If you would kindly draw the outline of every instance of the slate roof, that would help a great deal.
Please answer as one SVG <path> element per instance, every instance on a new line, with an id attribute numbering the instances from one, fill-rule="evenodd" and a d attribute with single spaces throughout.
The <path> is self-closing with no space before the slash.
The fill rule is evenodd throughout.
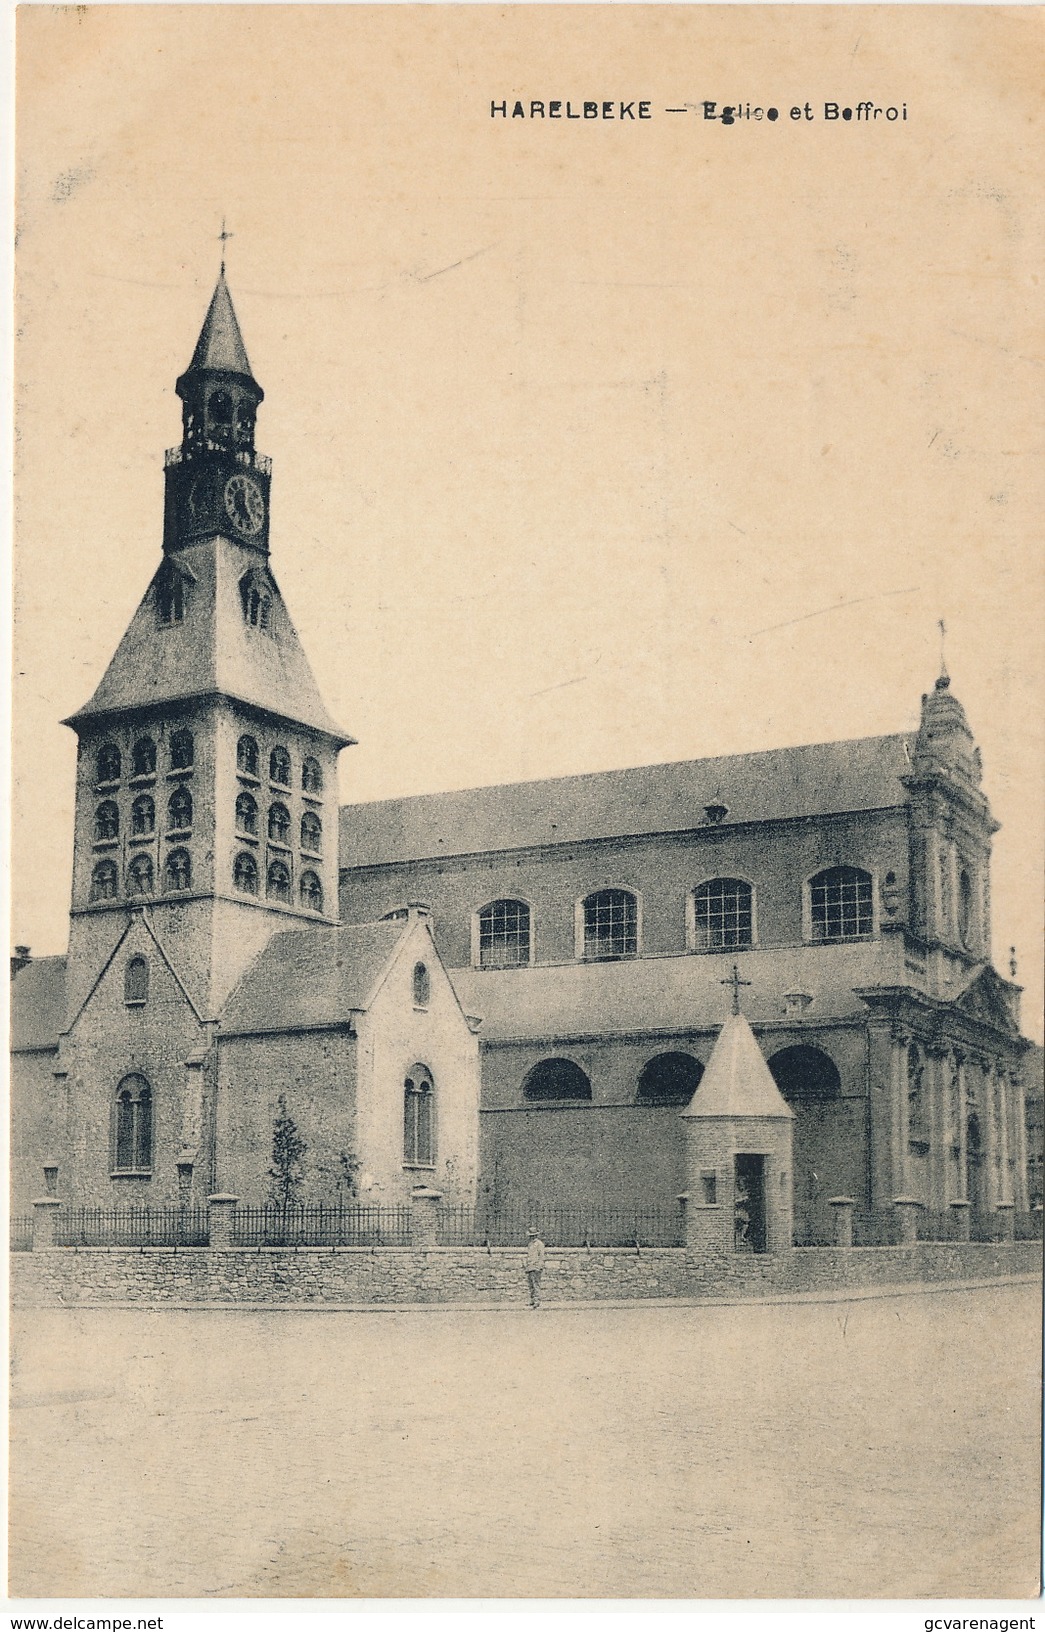
<path id="1" fill-rule="evenodd" d="M 368 1007 L 378 981 L 401 940 L 412 927 L 407 919 L 393 921 L 283 932 L 274 935 L 232 991 L 221 1013 L 221 1036 L 298 1030 L 335 1024 Z"/>
<path id="2" fill-rule="evenodd" d="M 726 981 L 736 960 L 743 978 L 752 982 L 743 995 L 744 1009 L 754 1023 L 783 1020 L 786 994 L 800 990 L 813 998 L 804 1015 L 809 1022 L 865 1015 L 868 1011 L 853 987 L 871 987 L 884 978 L 894 979 L 894 949 L 877 940 L 850 944 L 644 958 L 607 962 L 541 966 L 507 971 L 451 970 L 450 976 L 466 1012 L 483 1016 L 482 1040 L 535 1039 L 645 1032 L 698 1030 L 720 1024 L 729 1013 L 731 997 Z"/>
<path id="3" fill-rule="evenodd" d="M 225 271 L 222 267 L 187 374 L 203 369 L 229 371 L 253 378 L 251 369 L 225 277 Z"/>
<path id="4" fill-rule="evenodd" d="M 793 1115 L 772 1077 L 760 1048 L 744 1014 L 729 1016 L 719 1033 L 702 1079 L 690 1103 L 680 1114 L 688 1119 L 748 1117 L 792 1119 Z"/>
<path id="5" fill-rule="evenodd" d="M 14 1052 L 57 1047 L 59 1033 L 64 1030 L 66 1013 L 66 957 L 51 956 L 33 960 L 18 971 L 11 985 L 11 1047 Z"/>
<path id="6" fill-rule="evenodd" d="M 238 585 L 245 572 L 259 566 L 256 553 L 220 536 L 180 550 L 176 561 L 193 575 L 184 623 L 173 628 L 159 628 L 149 587 L 92 698 L 66 724 L 113 711 L 216 693 L 251 703 L 281 717 L 313 726 L 347 745 L 354 740 L 341 732 L 326 710 L 306 656 L 272 574 L 268 571 L 274 592 L 272 635 L 246 625 Z"/>
<path id="7" fill-rule="evenodd" d="M 707 824 L 704 806 L 719 802 L 727 807 L 726 824 L 896 807 L 907 799 L 899 778 L 910 773 L 909 750 L 914 733 L 858 739 L 350 805 L 341 810 L 341 850 L 343 866 L 364 866 L 647 833 L 681 832 Z"/>

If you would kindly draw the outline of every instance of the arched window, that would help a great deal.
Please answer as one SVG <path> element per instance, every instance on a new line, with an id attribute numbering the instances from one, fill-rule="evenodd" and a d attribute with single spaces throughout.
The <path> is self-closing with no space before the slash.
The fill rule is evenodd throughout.
<path id="1" fill-rule="evenodd" d="M 746 881 L 730 878 L 716 878 L 700 885 L 693 893 L 694 923 L 694 945 L 697 950 L 742 948 L 752 946 L 753 935 L 752 887 Z"/>
<path id="2" fill-rule="evenodd" d="M 529 1071 L 523 1082 L 523 1093 L 526 1098 L 532 1100 L 551 1100 L 570 1099 L 589 1102 L 592 1098 L 591 1083 L 584 1071 L 572 1061 L 561 1058 L 552 1058 L 540 1062 Z"/>
<path id="3" fill-rule="evenodd" d="M 108 859 L 98 863 L 93 869 L 90 896 L 91 902 L 113 899 L 118 895 L 118 871 L 115 861 Z"/>
<path id="4" fill-rule="evenodd" d="M 322 824 L 318 815 L 311 811 L 306 811 L 302 818 L 300 833 L 302 850 L 318 855 L 322 853 Z"/>
<path id="5" fill-rule="evenodd" d="M 132 824 L 132 834 L 138 837 L 153 834 L 155 827 L 155 807 L 152 795 L 144 794 L 139 796 L 134 800 L 131 808 Z"/>
<path id="6" fill-rule="evenodd" d="M 121 1173 L 150 1172 L 152 1165 L 152 1108 L 151 1089 L 145 1078 L 135 1073 L 124 1077 L 117 1088 L 115 1101 L 114 1170 Z"/>
<path id="7" fill-rule="evenodd" d="M 211 419 L 218 424 L 225 425 L 231 422 L 233 409 L 232 399 L 229 393 L 223 388 L 219 388 L 211 393 L 208 399 L 208 408 Z"/>
<path id="8" fill-rule="evenodd" d="M 237 831 L 257 836 L 258 830 L 258 808 L 257 803 L 253 796 L 247 791 L 242 791 L 237 797 L 235 807 Z"/>
<path id="9" fill-rule="evenodd" d="M 434 1095 L 431 1074 L 424 1065 L 414 1065 L 406 1077 L 404 1087 L 404 1166 L 430 1166 L 434 1163 L 433 1114 Z"/>
<path id="10" fill-rule="evenodd" d="M 119 812 L 118 807 L 114 801 L 105 801 L 97 807 L 95 818 L 95 840 L 100 842 L 114 840 L 119 834 Z"/>
<path id="11" fill-rule="evenodd" d="M 431 989 L 430 973 L 424 962 L 419 962 L 414 965 L 412 980 L 414 1005 L 418 1007 L 427 1007 L 430 1001 Z"/>
<path id="12" fill-rule="evenodd" d="M 305 870 L 301 876 L 299 890 L 301 905 L 307 909 L 321 913 L 323 909 L 323 894 L 322 885 L 319 877 L 313 870 Z"/>
<path id="13" fill-rule="evenodd" d="M 302 790 L 307 793 L 320 793 L 323 788 L 323 775 L 322 768 L 318 760 L 311 756 L 304 758 L 302 769 Z"/>
<path id="14" fill-rule="evenodd" d="M 192 768 L 194 761 L 194 741 L 192 732 L 186 729 L 180 729 L 172 734 L 170 741 L 170 761 L 172 770 L 186 770 Z"/>
<path id="15" fill-rule="evenodd" d="M 256 896 L 259 892 L 259 878 L 257 862 L 254 856 L 245 852 L 241 852 L 236 857 L 234 865 L 234 883 L 236 888 L 242 892 L 251 894 Z"/>
<path id="16" fill-rule="evenodd" d="M 241 774 L 257 778 L 259 758 L 257 741 L 251 736 L 245 735 L 240 737 L 237 746 L 237 769 Z"/>
<path id="17" fill-rule="evenodd" d="M 135 897 L 152 895 L 154 886 L 154 875 L 152 858 L 146 854 L 138 854 L 131 860 L 127 871 L 128 893 Z"/>
<path id="18" fill-rule="evenodd" d="M 254 572 L 249 572 L 240 580 L 240 590 L 244 619 L 248 625 L 266 631 L 270 629 L 272 600 L 267 588 Z"/>
<path id="19" fill-rule="evenodd" d="M 637 1098 L 640 1103 L 668 1105 L 688 1104 L 700 1083 L 704 1069 L 702 1063 L 694 1057 L 684 1052 L 672 1052 L 655 1056 L 643 1068 L 638 1079 Z"/>
<path id="20" fill-rule="evenodd" d="M 791 1104 L 830 1100 L 840 1094 L 841 1078 L 834 1062 L 823 1050 L 799 1045 L 780 1050 L 768 1060 L 768 1067 L 783 1097 Z"/>
<path id="21" fill-rule="evenodd" d="M 98 751 L 96 764 L 97 778 L 97 783 L 104 784 L 119 781 L 121 774 L 121 756 L 119 748 L 116 744 L 110 742 L 103 745 Z"/>
<path id="22" fill-rule="evenodd" d="M 481 968 L 499 969 L 526 966 L 531 962 L 531 913 L 527 902 L 511 899 L 504 899 L 490 903 L 478 913 L 478 961 Z"/>
<path id="23" fill-rule="evenodd" d="M 971 932 L 973 916 L 973 889 L 969 872 L 963 867 L 959 873 L 958 886 L 958 931 L 961 942 L 966 947 L 971 946 Z"/>
<path id="24" fill-rule="evenodd" d="M 583 958 L 591 960 L 606 960 L 636 955 L 638 945 L 637 928 L 638 919 L 636 898 L 631 892 L 619 889 L 607 889 L 590 894 L 583 902 Z"/>
<path id="25" fill-rule="evenodd" d="M 132 752 L 132 776 L 137 777 L 154 775 L 156 770 L 156 744 L 150 737 L 143 737 L 135 741 Z"/>
<path id="26" fill-rule="evenodd" d="M 290 813 L 286 806 L 277 802 L 270 806 L 268 816 L 268 833 L 269 839 L 281 843 L 287 843 L 289 839 L 290 827 Z"/>
<path id="27" fill-rule="evenodd" d="M 284 746 L 277 746 L 272 749 L 270 756 L 270 780 L 278 785 L 289 787 L 291 783 L 291 763 L 289 751 Z"/>
<path id="28" fill-rule="evenodd" d="M 149 985 L 149 965 L 145 956 L 137 955 L 128 960 L 125 970 L 125 1003 L 129 1005 L 141 1005 L 147 1001 Z"/>
<path id="29" fill-rule="evenodd" d="M 188 788 L 179 785 L 172 793 L 168 802 L 168 828 L 173 831 L 186 831 L 192 828 L 193 814 L 193 805 L 192 796 Z"/>
<path id="30" fill-rule="evenodd" d="M 269 865 L 267 875 L 267 894 L 269 898 L 281 901 L 289 904 L 291 897 L 291 888 L 290 873 L 286 864 L 278 860 L 273 860 Z"/>
<path id="31" fill-rule="evenodd" d="M 165 886 L 168 891 L 181 891 L 190 889 L 192 880 L 190 853 L 184 849 L 178 849 L 171 852 L 167 858 L 165 872 Z"/>
<path id="32" fill-rule="evenodd" d="M 928 1147 L 925 1096 L 925 1059 L 920 1047 L 916 1043 L 909 1046 L 908 1053 L 907 1072 L 908 1138 L 910 1146 L 917 1152 L 924 1152 Z"/>
<path id="33" fill-rule="evenodd" d="M 819 942 L 830 942 L 870 936 L 873 931 L 872 879 L 865 870 L 849 866 L 841 866 L 822 871 L 809 882 L 811 938 Z"/>
<path id="34" fill-rule="evenodd" d="M 186 597 L 185 582 L 181 573 L 168 565 L 161 573 L 157 580 L 155 590 L 155 602 L 157 623 L 164 628 L 184 621 Z"/>

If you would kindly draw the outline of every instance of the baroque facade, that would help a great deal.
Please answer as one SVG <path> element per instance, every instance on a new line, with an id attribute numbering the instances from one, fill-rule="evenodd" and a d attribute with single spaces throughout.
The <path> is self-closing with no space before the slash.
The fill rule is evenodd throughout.
<path id="1" fill-rule="evenodd" d="M 183 407 L 182 443 L 167 454 L 163 559 L 93 698 L 67 721 L 79 742 L 69 954 L 14 962 L 13 1204 L 38 1193 L 42 1166 L 58 1167 L 62 1196 L 81 1203 L 172 1202 L 228 1190 L 257 1203 L 268 1195 L 273 1120 L 284 1103 L 306 1142 L 302 1198 L 402 1201 L 421 1183 L 459 1201 L 666 1205 L 685 1187 L 684 1118 L 735 992 L 793 1120 L 795 1239 L 828 1239 L 830 1198 L 845 1195 L 871 1209 L 908 1195 L 937 1210 L 966 1199 L 975 1213 L 1030 1200 L 1018 987 L 990 965 L 990 814 L 971 728 L 945 674 L 923 698 L 918 732 L 337 808 L 337 755 L 353 741 L 327 715 L 268 556 L 270 463 L 254 446 L 261 389 L 253 376 L 222 271 L 192 361 L 175 386 Z"/>

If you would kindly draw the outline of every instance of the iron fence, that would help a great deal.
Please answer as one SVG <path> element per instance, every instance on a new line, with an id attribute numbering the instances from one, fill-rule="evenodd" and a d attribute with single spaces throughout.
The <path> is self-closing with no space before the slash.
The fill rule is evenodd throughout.
<path id="1" fill-rule="evenodd" d="M 916 1216 L 916 1234 L 919 1241 L 944 1243 L 949 1242 L 959 1242 L 965 1239 L 962 1224 L 953 1209 L 942 1209 L 938 1210 L 922 1208 Z"/>
<path id="2" fill-rule="evenodd" d="M 10 1223 L 10 1250 L 15 1252 L 28 1251 L 32 1250 L 33 1236 L 33 1218 L 29 1215 L 19 1215 L 11 1218 Z"/>
<path id="3" fill-rule="evenodd" d="M 898 1245 L 900 1239 L 898 1218 L 891 1210 L 875 1211 L 865 1211 L 853 1210 L 853 1247 L 877 1247 Z"/>
<path id="4" fill-rule="evenodd" d="M 1014 1235 L 1016 1240 L 1041 1240 L 1043 1235 L 1042 1213 L 1039 1209 L 1032 1211 L 1016 1211 L 1014 1219 Z"/>
<path id="5" fill-rule="evenodd" d="M 55 1245 L 63 1247 L 137 1246 L 207 1246 L 209 1242 L 208 1214 L 205 1207 L 145 1208 L 62 1208 L 58 1213 L 55 1232 Z"/>
<path id="6" fill-rule="evenodd" d="M 502 1209 L 483 1206 L 441 1207 L 438 1212 L 439 1239 L 442 1244 L 466 1246 L 524 1246 L 531 1228 L 550 1246 L 613 1247 L 629 1246 L 664 1247 L 682 1246 L 685 1238 L 682 1207 L 614 1208 L 549 1206 L 520 1206 Z"/>
<path id="7" fill-rule="evenodd" d="M 287 1208 L 238 1206 L 234 1211 L 231 1241 L 238 1246 L 408 1246 L 411 1238 L 411 1210 L 409 1206 L 320 1205 L 316 1204 Z"/>

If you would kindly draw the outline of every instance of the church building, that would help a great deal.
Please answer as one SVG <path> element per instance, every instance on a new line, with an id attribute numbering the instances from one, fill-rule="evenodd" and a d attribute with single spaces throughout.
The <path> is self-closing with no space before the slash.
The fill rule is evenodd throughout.
<path id="1" fill-rule="evenodd" d="M 917 732 L 337 807 L 337 756 L 354 740 L 329 717 L 272 571 L 269 552 L 270 462 L 255 449 L 255 418 L 263 397 L 248 360 L 222 270 L 189 368 L 178 381 L 183 440 L 167 454 L 162 560 L 94 696 L 67 721 L 79 743 L 69 954 L 16 961 L 13 994 L 13 1206 L 23 1209 L 55 1166 L 61 1197 L 82 1205 L 168 1204 L 224 1191 L 258 1204 L 269 1196 L 274 1122 L 284 1109 L 304 1139 L 302 1199 L 400 1202 L 422 1185 L 456 1203 L 669 1206 L 685 1186 L 685 1117 L 735 995 L 793 1120 L 793 1215 L 796 1242 L 830 1240 L 830 1198 L 847 1195 L 866 1210 L 909 1196 L 936 1210 L 966 1200 L 974 1213 L 1029 1204 L 1019 988 L 990 965 L 990 817 L 974 735 L 944 673 L 923 700 Z"/>

